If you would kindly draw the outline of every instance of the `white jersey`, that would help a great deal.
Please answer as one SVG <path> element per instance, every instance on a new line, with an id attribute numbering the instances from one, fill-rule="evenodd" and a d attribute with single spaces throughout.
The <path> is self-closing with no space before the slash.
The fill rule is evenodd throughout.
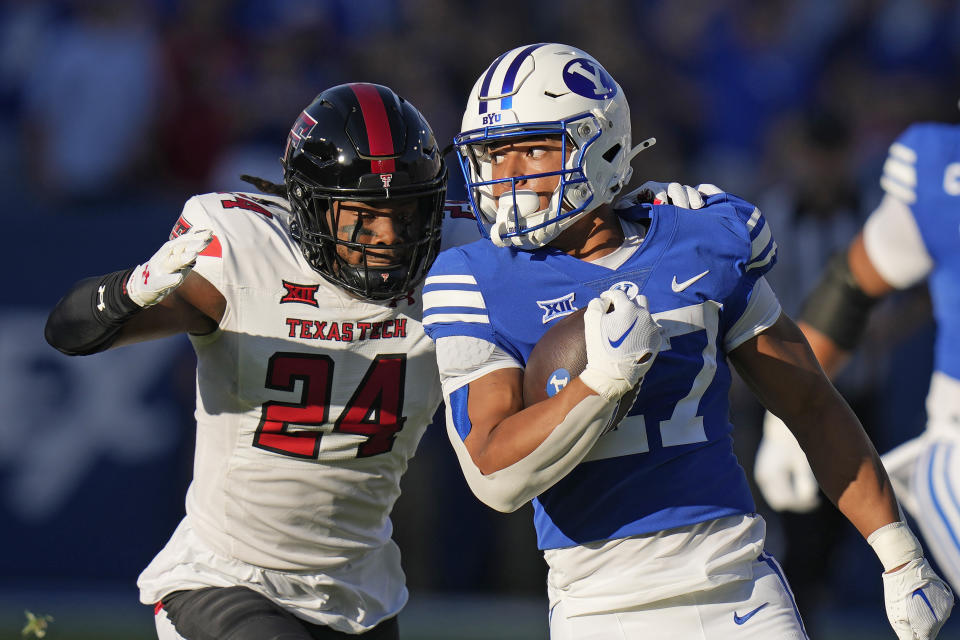
<path id="1" fill-rule="evenodd" d="M 194 271 L 214 285 L 226 299 L 226 309 L 218 330 L 207 336 L 190 336 L 197 354 L 197 433 L 194 476 L 187 494 L 185 526 L 193 538 L 218 557 L 268 571 L 326 576 L 360 594 L 355 606 L 392 615 L 405 603 L 406 595 L 389 514 L 400 492 L 399 481 L 442 397 L 433 346 L 421 327 L 422 302 L 419 290 L 393 301 L 373 302 L 355 298 L 313 270 L 289 232 L 290 217 L 285 199 L 242 193 L 211 193 L 188 200 L 173 234 L 195 227 L 213 229 L 215 239 L 198 258 Z M 143 601 L 152 602 L 177 588 L 196 588 L 196 584 L 171 584 L 172 560 L 162 560 L 163 552 L 140 579 Z M 372 576 L 367 560 L 371 553 L 382 559 Z M 477 231 L 471 217 L 456 224 Z M 364 593 L 371 594 L 376 603 L 364 602 Z M 384 585 L 393 585 L 393 593 L 384 593 Z M 377 623 L 368 617 L 362 628 Z"/>

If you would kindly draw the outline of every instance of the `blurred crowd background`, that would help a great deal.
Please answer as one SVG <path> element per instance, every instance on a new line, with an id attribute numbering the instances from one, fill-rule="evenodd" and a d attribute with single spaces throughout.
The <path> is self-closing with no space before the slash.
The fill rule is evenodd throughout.
<path id="1" fill-rule="evenodd" d="M 185 199 L 193 193 L 252 189 L 238 179 L 242 172 L 280 181 L 279 157 L 288 129 L 300 110 L 322 89 L 345 81 L 386 83 L 419 107 L 444 143 L 457 132 L 468 91 L 489 62 L 512 46 L 541 41 L 569 42 L 593 54 L 621 84 L 631 104 L 635 142 L 654 135 L 659 143 L 636 159 L 634 186 L 647 179 L 713 182 L 758 204 L 773 225 L 781 260 L 770 278 L 786 310 L 794 315 L 828 257 L 847 243 L 879 198 L 878 178 L 887 147 L 911 121 L 960 121 L 960 4 L 949 0 L 590 0 L 203 0 L 6 0 L 0 4 L 0 172 L 5 240 L 0 308 L 0 518 L 0 638 L 22 620 L 22 609 L 48 605 L 52 593 L 136 603 L 135 578 L 180 520 L 192 463 L 193 356 L 186 339 L 171 339 L 75 360 L 58 355 L 41 338 L 45 315 L 72 281 L 143 262 L 165 239 Z M 410 469 L 394 519 L 414 600 L 421 594 L 531 598 L 543 605 L 545 567 L 536 550 L 529 509 L 505 517 L 480 506 L 467 491 L 441 429 L 432 427 Z M 881 453 L 922 429 L 932 330 L 925 292 L 899 294 L 877 313 L 860 356 L 838 384 L 871 431 Z M 829 630 L 832 615 L 857 615 L 884 624 L 878 562 L 849 526 L 830 519 L 780 518 L 757 502 L 770 522 L 770 550 L 784 558 L 789 553 L 783 531 L 809 530 L 818 561 L 795 564 L 792 576 L 812 626 Z M 739 383 L 733 390 L 733 417 L 742 464 L 750 471 L 762 411 Z M 452 155 L 450 197 L 463 196 L 462 181 Z"/>

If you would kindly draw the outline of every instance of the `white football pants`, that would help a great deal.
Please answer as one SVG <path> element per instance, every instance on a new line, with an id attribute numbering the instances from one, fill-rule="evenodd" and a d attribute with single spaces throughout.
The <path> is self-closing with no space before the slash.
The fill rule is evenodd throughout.
<path id="1" fill-rule="evenodd" d="M 955 591 L 960 591 L 960 382 L 941 373 L 934 373 L 926 402 L 928 420 L 927 430 L 921 435 L 899 446 L 882 456 L 883 461 L 902 506 L 914 517 L 923 537 L 924 546 Z"/>
<path id="2" fill-rule="evenodd" d="M 764 553 L 753 564 L 754 579 L 731 582 L 715 588 L 666 599 L 627 610 L 610 613 L 566 617 L 562 600 L 555 605 L 550 615 L 550 640 L 634 640 L 638 638 L 649 640 L 665 639 L 702 640 L 807 640 L 807 636 L 792 594 L 779 566 L 772 557 Z"/>

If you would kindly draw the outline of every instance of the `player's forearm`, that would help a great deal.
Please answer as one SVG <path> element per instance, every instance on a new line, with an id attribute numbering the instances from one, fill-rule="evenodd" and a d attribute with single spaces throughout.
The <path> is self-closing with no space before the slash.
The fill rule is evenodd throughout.
<path id="1" fill-rule="evenodd" d="M 864 538 L 883 526 L 901 520 L 900 510 L 890 482 L 879 459 L 874 454 L 873 458 L 862 458 L 855 477 L 835 500 L 838 508 L 857 529 Z"/>
<path id="2" fill-rule="evenodd" d="M 124 270 L 98 277 L 88 278 L 77 282 L 58 303 L 49 315 L 45 329 L 45 337 L 50 345 L 68 355 L 87 355 L 108 349 L 113 343 L 124 324 L 142 309 L 127 296 L 125 284 L 131 270 Z"/>
<path id="3" fill-rule="evenodd" d="M 567 417 L 571 410 L 589 395 L 597 394 L 576 378 L 556 395 L 536 404 L 502 418 L 492 426 L 484 427 L 483 423 L 474 418 L 474 405 L 471 405 L 471 417 L 474 427 L 465 442 L 478 469 L 485 475 L 493 473 L 518 462 L 536 450 Z"/>
<path id="4" fill-rule="evenodd" d="M 855 415 L 821 370 L 801 331 L 786 315 L 782 315 L 777 324 L 730 353 L 731 361 L 765 406 L 782 420 L 794 435 L 807 458 L 819 485 L 865 537 L 881 526 L 899 519 L 899 512 L 889 481 L 876 453 Z"/>
<path id="5" fill-rule="evenodd" d="M 448 424 L 448 433 L 469 486 L 478 498 L 492 508 L 505 512 L 513 511 L 554 485 L 580 463 L 609 425 L 617 404 L 591 392 L 574 396 L 580 398 L 543 440 L 526 455 L 507 465 L 498 467 L 495 471 L 482 472 L 461 440 L 456 429 Z"/>
<path id="6" fill-rule="evenodd" d="M 880 527 L 900 519 L 899 510 L 890 481 L 874 448 L 849 406 L 831 389 L 831 395 L 822 394 L 824 401 L 811 407 L 799 418 L 788 419 L 787 423 L 796 435 L 806 454 L 817 480 L 824 492 L 865 538 Z"/>
<path id="7" fill-rule="evenodd" d="M 131 269 L 83 280 L 75 284 L 50 313 L 45 329 L 45 336 L 49 344 L 67 355 L 89 355 L 120 346 L 176 335 L 185 332 L 198 335 L 206 334 L 216 330 L 225 306 L 225 300 L 207 281 L 193 273 L 188 274 L 185 285 L 150 307 L 144 308 L 133 302 L 127 293 L 125 285 Z"/>

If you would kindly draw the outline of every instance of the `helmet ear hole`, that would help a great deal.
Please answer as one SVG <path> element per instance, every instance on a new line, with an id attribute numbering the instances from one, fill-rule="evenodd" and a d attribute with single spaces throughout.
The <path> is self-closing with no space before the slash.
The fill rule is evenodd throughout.
<path id="1" fill-rule="evenodd" d="M 609 163 L 613 163 L 614 158 L 616 157 L 622 148 L 622 146 L 618 143 L 608 149 L 607 151 L 602 154 L 602 158 Z"/>

